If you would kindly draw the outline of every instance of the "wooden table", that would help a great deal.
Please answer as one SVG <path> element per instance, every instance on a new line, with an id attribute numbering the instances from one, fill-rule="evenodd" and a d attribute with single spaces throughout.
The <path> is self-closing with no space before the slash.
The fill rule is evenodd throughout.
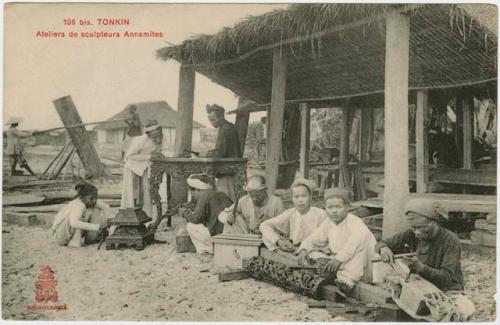
<path id="1" fill-rule="evenodd" d="M 243 158 L 166 158 L 159 160 L 152 160 L 150 180 L 150 186 L 151 196 L 153 203 L 156 207 L 159 216 L 162 216 L 161 197 L 158 190 L 162 180 L 163 173 L 167 175 L 167 191 L 170 200 L 170 193 L 171 177 L 187 179 L 192 174 L 203 173 L 209 176 L 212 185 L 215 185 L 215 178 L 220 175 L 235 175 L 235 194 L 242 190 L 243 185 L 246 180 L 246 169 L 247 159 Z"/>

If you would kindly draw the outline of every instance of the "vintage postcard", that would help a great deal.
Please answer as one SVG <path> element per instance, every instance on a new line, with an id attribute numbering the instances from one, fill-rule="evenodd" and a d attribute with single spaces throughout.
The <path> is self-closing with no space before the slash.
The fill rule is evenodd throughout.
<path id="1" fill-rule="evenodd" d="M 3 4 L 3 107 L 2 276 L 1 312 L 3 321 L 308 322 L 496 321 L 496 308 L 497 106 L 498 8 L 493 4 L 361 3 L 85 3 L 9 2 Z"/>

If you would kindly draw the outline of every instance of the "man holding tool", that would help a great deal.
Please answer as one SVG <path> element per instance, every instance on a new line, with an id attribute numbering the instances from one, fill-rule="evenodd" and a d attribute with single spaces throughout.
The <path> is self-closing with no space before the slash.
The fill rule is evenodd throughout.
<path id="1" fill-rule="evenodd" d="M 409 201 L 405 206 L 404 213 L 409 221 L 410 229 L 377 243 L 375 250 L 380 254 L 382 261 L 394 263 L 395 254 L 410 253 L 415 253 L 415 255 L 401 256 L 405 261 L 411 272 L 419 275 L 430 282 L 456 300 L 460 308 L 472 314 L 474 307 L 470 301 L 459 292 L 464 291 L 464 280 L 460 261 L 461 251 L 459 239 L 454 233 L 440 226 L 441 218 L 448 218 L 447 214 L 437 202 L 433 202 L 427 199 L 416 198 Z"/>

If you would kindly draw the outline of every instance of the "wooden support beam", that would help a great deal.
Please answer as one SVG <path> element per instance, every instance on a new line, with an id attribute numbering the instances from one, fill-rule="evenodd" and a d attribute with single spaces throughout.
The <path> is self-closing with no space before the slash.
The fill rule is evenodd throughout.
<path id="1" fill-rule="evenodd" d="M 235 125 L 235 126 L 238 131 L 239 138 L 240 142 L 242 156 L 244 152 L 246 141 L 247 134 L 248 130 L 250 113 L 248 112 L 237 112 L 236 116 Z"/>
<path id="2" fill-rule="evenodd" d="M 361 129 L 360 146 L 360 150 L 361 154 L 360 159 L 362 161 L 370 161 L 370 144 L 372 129 L 371 130 L 372 122 L 372 109 L 364 108 L 366 109 L 361 109 Z"/>
<path id="3" fill-rule="evenodd" d="M 384 188 L 384 211 L 383 232 L 382 236 L 384 239 L 408 228 L 407 221 L 401 217 L 402 204 L 409 193 L 409 170 L 408 163 L 409 159 L 408 148 L 408 94 L 409 72 L 409 36 L 410 24 L 409 17 L 399 14 L 389 14 L 386 19 L 386 46 L 385 69 L 385 154 L 384 175 L 385 179 Z"/>
<path id="4" fill-rule="evenodd" d="M 467 169 L 471 169 L 473 167 L 472 154 L 472 145 L 474 137 L 474 116 L 473 112 L 474 108 L 473 106 L 474 104 L 472 96 L 467 96 L 463 101 L 462 107 L 463 111 L 463 168 Z"/>
<path id="5" fill-rule="evenodd" d="M 309 162 L 310 140 L 310 109 L 307 105 L 307 103 L 300 103 L 299 107 L 301 114 L 301 129 L 300 152 L 299 175 L 303 178 L 309 178 Z"/>
<path id="6" fill-rule="evenodd" d="M 416 185 L 418 193 L 424 193 L 427 191 L 428 175 L 428 166 L 429 158 L 428 154 L 429 150 L 428 143 L 428 94 L 427 90 L 419 90 L 417 93 L 416 122 Z"/>
<path id="7" fill-rule="evenodd" d="M 178 107 L 176 126 L 175 147 L 175 156 L 178 157 L 183 155 L 185 151 L 190 151 L 192 143 L 193 117 L 195 78 L 195 72 L 193 68 L 181 65 L 179 74 Z M 172 179 L 172 189 L 176 189 L 168 193 L 171 197 L 171 204 L 176 205 L 186 201 L 188 196 L 188 190 L 185 178 L 173 176 Z"/>
<path id="8" fill-rule="evenodd" d="M 269 130 L 266 149 L 266 178 L 269 193 L 272 194 L 276 188 L 282 143 L 282 135 L 284 115 L 287 71 L 287 54 L 278 47 L 273 50 L 273 66 L 272 85 L 271 104 L 270 115 L 268 119 Z"/>
<path id="9" fill-rule="evenodd" d="M 82 163 L 85 169 L 95 177 L 99 177 L 105 175 L 105 168 L 100 159 L 87 131 L 83 125 L 70 128 L 67 131 Z M 82 120 L 75 105 L 70 96 L 66 96 L 53 101 L 53 103 L 62 121 L 65 126 L 72 126 L 80 124 L 83 124 Z"/>
<path id="10" fill-rule="evenodd" d="M 342 107 L 342 120 L 341 129 L 340 150 L 340 154 L 339 159 L 340 165 L 347 165 L 348 161 L 349 149 L 349 137 L 350 133 L 349 122 L 349 109 L 346 105 L 346 107 Z"/>

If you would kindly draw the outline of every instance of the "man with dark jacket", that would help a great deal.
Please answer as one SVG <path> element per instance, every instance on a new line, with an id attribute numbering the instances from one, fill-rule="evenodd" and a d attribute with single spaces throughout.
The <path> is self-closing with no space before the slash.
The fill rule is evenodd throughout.
<path id="1" fill-rule="evenodd" d="M 210 123 L 216 128 L 218 129 L 218 132 L 215 149 L 209 151 L 206 156 L 212 158 L 237 158 L 242 157 L 241 147 L 238 132 L 235 125 L 225 120 L 224 115 L 225 111 L 224 108 L 215 104 L 213 105 L 207 105 L 206 109 Z M 216 186 L 218 190 L 225 193 L 233 200 L 235 200 L 234 185 L 234 175 L 217 175 L 217 182 Z"/>
<path id="2" fill-rule="evenodd" d="M 212 254 L 213 252 L 211 237 L 223 232 L 223 224 L 219 222 L 218 217 L 219 213 L 232 204 L 232 200 L 225 194 L 221 192 L 213 190 L 207 175 L 201 174 L 193 174 L 187 180 L 193 201 L 197 203 L 192 214 L 188 210 L 183 214 L 187 222 L 186 229 L 196 249 L 197 253 L 201 254 L 206 253 Z"/>
<path id="3" fill-rule="evenodd" d="M 432 283 L 455 300 L 461 312 L 467 317 L 473 313 L 474 305 L 461 293 L 464 289 L 464 280 L 460 260 L 461 254 L 460 241 L 454 233 L 440 226 L 441 217 L 447 218 L 447 214 L 438 203 L 427 199 L 412 199 L 405 205 L 404 214 L 409 219 L 410 229 L 377 243 L 375 249 L 384 262 L 393 262 L 394 254 L 409 253 L 416 253 L 416 257 L 405 259 L 411 272 L 417 274 Z"/>

